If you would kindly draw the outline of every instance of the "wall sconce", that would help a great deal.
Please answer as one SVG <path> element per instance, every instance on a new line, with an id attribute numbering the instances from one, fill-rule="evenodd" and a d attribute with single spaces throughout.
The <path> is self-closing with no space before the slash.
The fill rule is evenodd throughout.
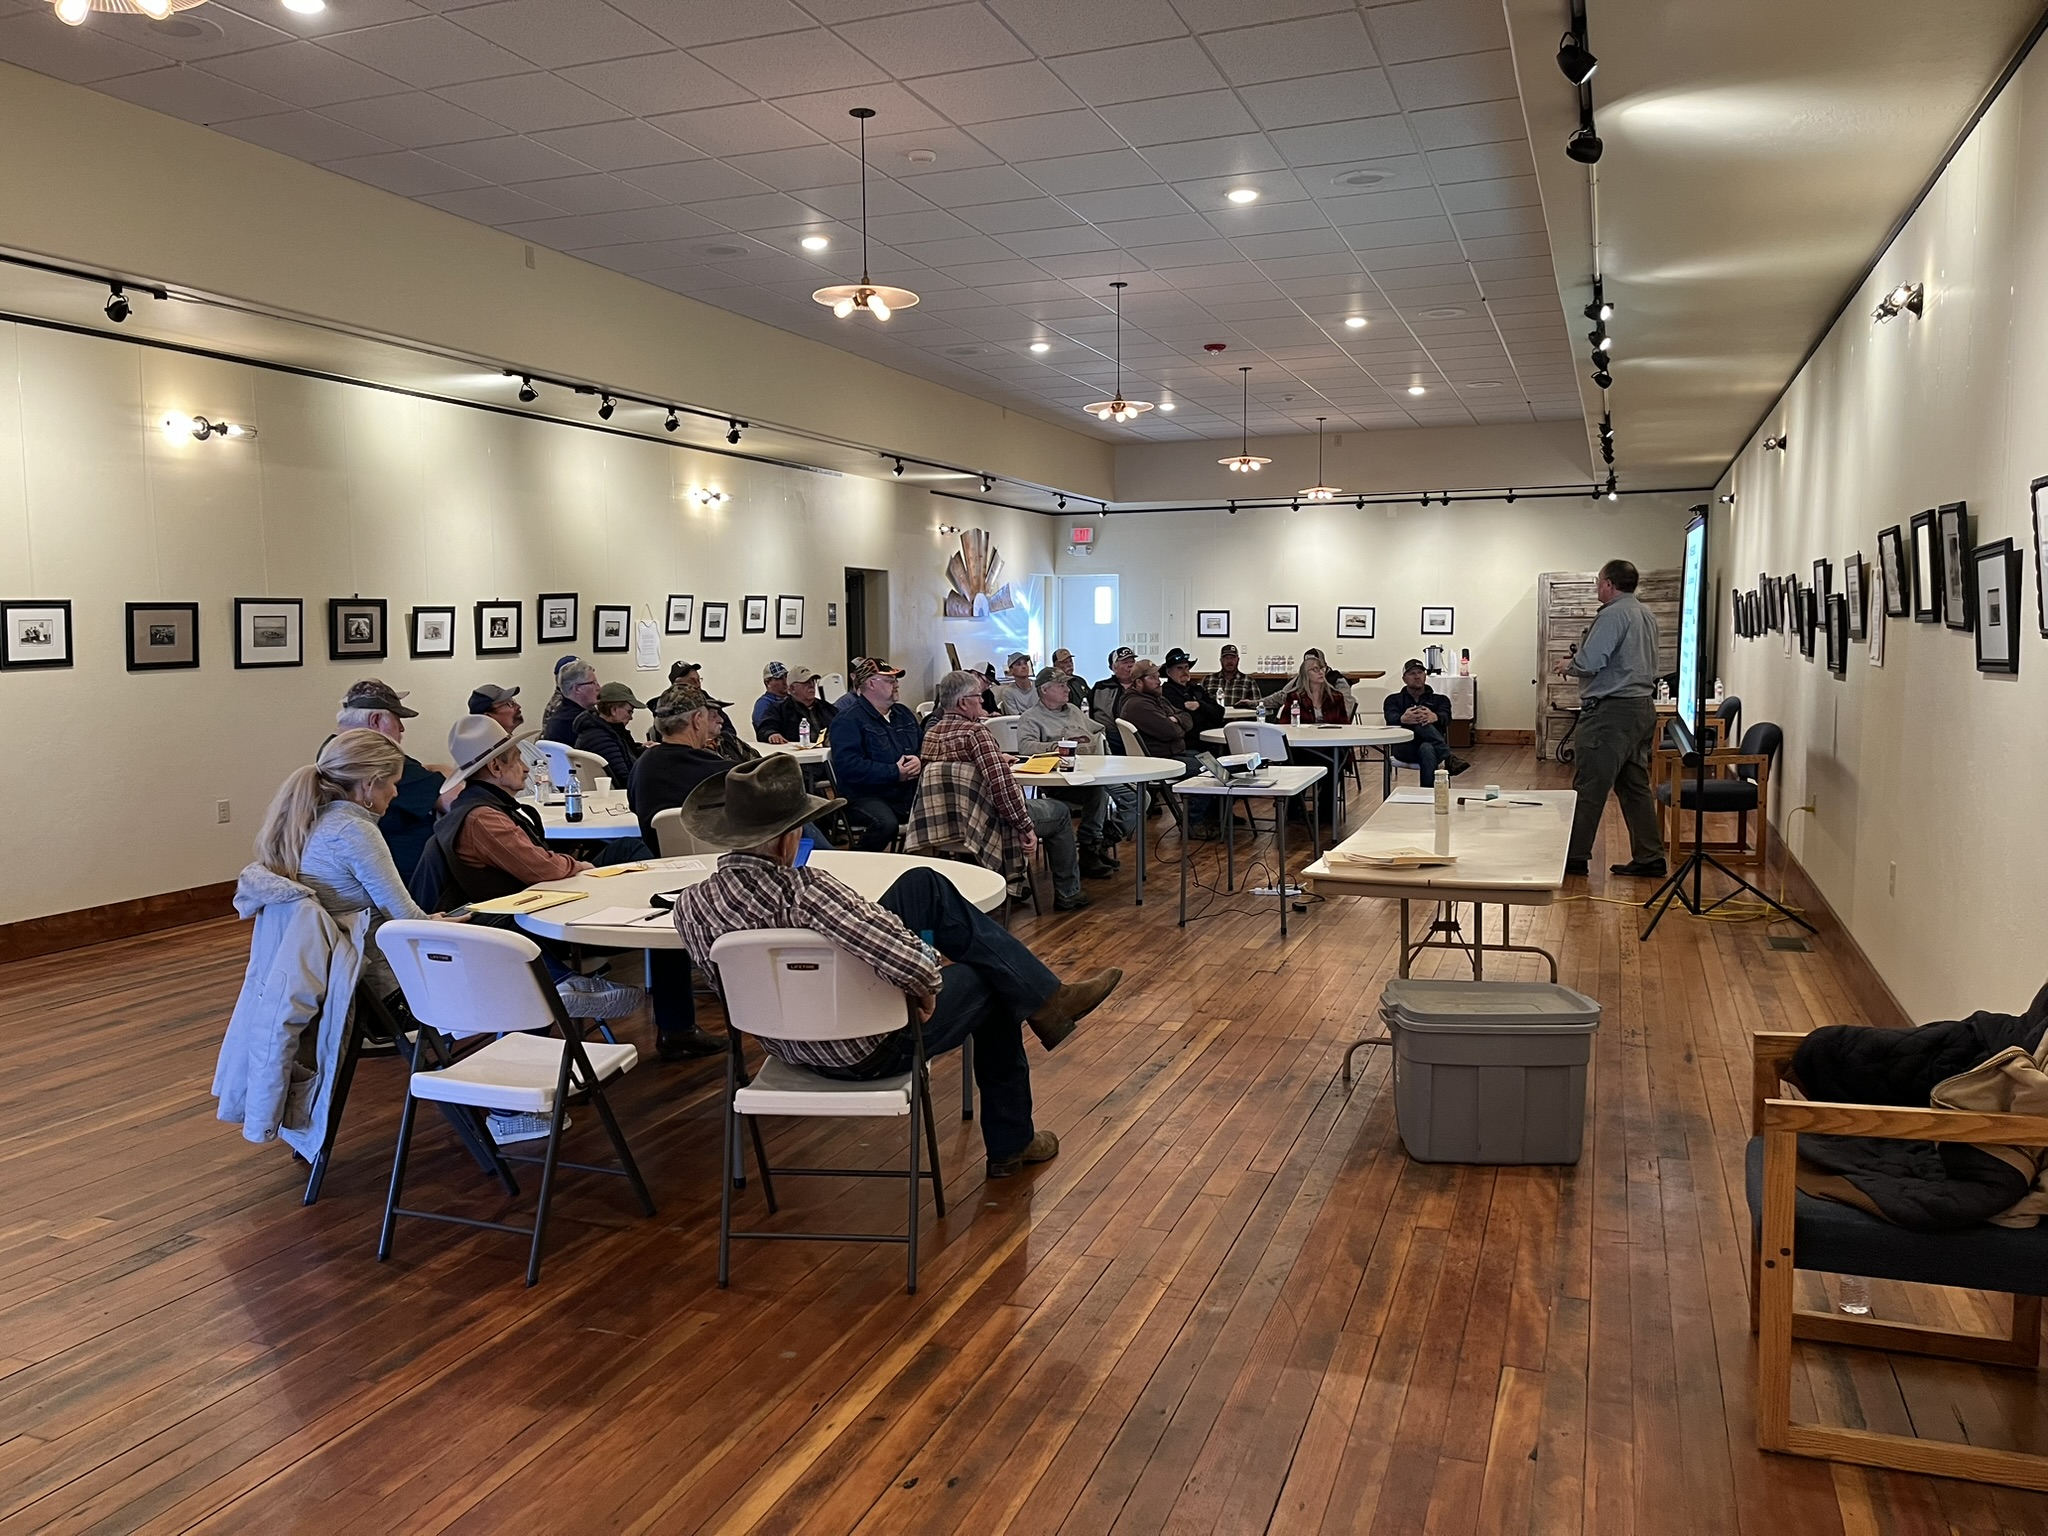
<path id="1" fill-rule="evenodd" d="M 725 493 L 714 489 L 694 487 L 685 493 L 688 499 L 700 506 L 713 507 L 721 505 L 731 498 Z"/>
<path id="2" fill-rule="evenodd" d="M 960 534 L 964 531 L 960 526 L 941 524 L 935 530 L 940 536 L 951 536 Z"/>
<path id="3" fill-rule="evenodd" d="M 1872 314 L 1875 323 L 1886 323 L 1903 312 L 1911 314 L 1915 319 L 1922 317 L 1924 308 L 1924 285 L 1919 283 L 1900 284 L 1883 297 Z"/>
<path id="4" fill-rule="evenodd" d="M 1774 436 L 1767 436 L 1764 440 L 1762 446 L 1765 451 L 1785 451 L 1788 443 L 1788 433 Z"/>
<path id="5" fill-rule="evenodd" d="M 1730 492 L 1721 494 L 1718 499 L 1721 504 L 1726 505 L 1732 505 L 1736 503 L 1737 499 L 1737 493 Z"/>
<path id="6" fill-rule="evenodd" d="M 250 425 L 211 420 L 203 416 L 190 416 L 179 413 L 167 413 L 159 423 L 166 438 L 175 441 L 187 436 L 200 441 L 205 441 L 211 438 L 252 439 L 257 436 L 257 429 Z"/>

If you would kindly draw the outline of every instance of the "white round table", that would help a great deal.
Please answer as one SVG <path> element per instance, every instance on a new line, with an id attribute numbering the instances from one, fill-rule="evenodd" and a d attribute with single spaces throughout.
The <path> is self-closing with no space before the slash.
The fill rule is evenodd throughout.
<path id="1" fill-rule="evenodd" d="M 1018 784 L 1034 788 L 1080 788 L 1176 781 L 1188 774 L 1187 765 L 1177 759 L 1115 755 L 1076 756 L 1074 770 L 1035 774 L 1015 773 Z M 1135 904 L 1142 905 L 1144 894 L 1145 860 L 1144 807 L 1141 795 L 1139 826 L 1133 831 L 1136 844 Z"/>
<path id="2" fill-rule="evenodd" d="M 822 765 L 830 759 L 830 748 L 824 745 L 802 746 L 794 742 L 777 742 L 757 741 L 751 744 L 763 755 L 780 754 L 792 757 L 800 764 L 807 766 Z"/>
<path id="3" fill-rule="evenodd" d="M 1392 761 L 1389 748 L 1414 741 L 1412 729 L 1356 721 L 1341 725 L 1317 724 L 1292 725 L 1275 719 L 1265 722 L 1281 730 L 1291 748 L 1328 755 L 1335 790 L 1330 799 L 1330 842 L 1334 847 L 1339 835 L 1337 800 L 1342 788 L 1341 774 L 1343 753 L 1355 748 L 1377 748 L 1383 765 L 1383 794 L 1391 791 Z M 1202 732 L 1202 741 L 1219 747 L 1228 744 L 1225 729 Z"/>
<path id="4" fill-rule="evenodd" d="M 627 791 L 610 788 L 594 788 L 584 791 L 584 819 L 578 823 L 567 822 L 564 805 L 558 800 L 542 803 L 526 798 L 541 814 L 544 836 L 550 841 L 601 841 L 640 837 L 641 829 L 629 806 Z"/>

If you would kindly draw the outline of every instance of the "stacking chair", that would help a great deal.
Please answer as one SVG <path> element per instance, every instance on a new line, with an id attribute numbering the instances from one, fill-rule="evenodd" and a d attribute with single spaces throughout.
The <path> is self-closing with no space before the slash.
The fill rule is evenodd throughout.
<path id="1" fill-rule="evenodd" d="M 1000 749 L 1006 753 L 1015 754 L 1020 753 L 1019 724 L 1015 716 L 994 716 L 986 719 L 984 723 L 995 738 Z"/>
<path id="2" fill-rule="evenodd" d="M 1268 722 L 1230 722 L 1225 726 L 1226 750 L 1231 756 L 1256 752 L 1269 763 L 1283 765 L 1289 761 L 1289 752 L 1284 729 Z M 1258 800 L 1247 798 L 1242 805 L 1255 833 L 1257 829 L 1255 808 Z M 1285 802 L 1276 799 L 1268 802 L 1274 813 L 1276 831 L 1279 816 L 1285 814 Z"/>
<path id="3" fill-rule="evenodd" d="M 929 719 L 936 709 L 935 701 L 928 700 L 914 706 L 913 713 L 920 724 L 925 723 Z"/>
<path id="4" fill-rule="evenodd" d="M 1653 793 L 1666 827 L 1666 846 L 1675 858 L 1692 850 L 1692 812 L 1703 790 L 1703 808 L 1708 815 L 1733 814 L 1738 820 L 1734 839 L 1706 839 L 1702 847 L 1730 865 L 1765 866 L 1771 831 L 1768 812 L 1771 773 L 1783 739 L 1779 725 L 1759 721 L 1743 736 L 1740 752 L 1713 751 L 1705 755 L 1709 775 L 1701 785 L 1681 754 L 1668 750 L 1653 754 Z M 1755 817 L 1755 839 L 1751 845 L 1750 818 Z"/>
<path id="5" fill-rule="evenodd" d="M 539 740 L 533 744 L 548 762 L 550 777 L 558 792 L 566 787 L 571 769 L 575 770 L 580 784 L 585 790 L 610 786 L 610 767 L 601 756 L 551 741 Z"/>
<path id="6" fill-rule="evenodd" d="M 728 1285 L 731 1239 L 887 1242 L 907 1245 L 907 1291 L 915 1293 L 923 1179 L 930 1179 L 937 1216 L 946 1212 L 921 1024 L 908 998 L 817 932 L 803 929 L 764 929 L 728 933 L 710 949 L 726 1001 L 730 1040 L 717 1284 Z M 772 1179 L 776 1175 L 908 1179 L 908 1217 L 906 1234 L 734 1230 L 731 1210 L 742 1116 L 751 1130 L 765 1199 L 771 1214 L 778 1210 Z M 757 1119 L 767 1116 L 908 1118 L 908 1169 L 772 1168 L 766 1157 Z M 908 1073 L 861 1082 L 835 1080 L 768 1055 L 759 1074 L 749 1080 L 740 1039 L 743 1032 L 763 1040 L 822 1041 L 891 1034 L 908 1023 L 914 1052 Z M 921 1132 L 931 1167 L 921 1167 Z"/>
<path id="7" fill-rule="evenodd" d="M 666 858 L 704 854 L 717 854 L 723 851 L 696 839 L 684 826 L 682 808 L 678 806 L 668 808 L 656 813 L 652 820 L 659 856 Z"/>
<path id="8" fill-rule="evenodd" d="M 560 1166 L 627 1178 L 648 1217 L 656 1210 L 606 1096 L 603 1083 L 631 1069 L 639 1059 L 634 1045 L 586 1043 L 580 1022 L 568 1016 L 533 941 L 503 930 L 427 921 L 398 921 L 383 924 L 376 938 L 398 978 L 411 1013 L 424 1027 L 458 1039 L 493 1033 L 501 1037 L 440 1069 L 414 1070 L 410 1077 L 377 1253 L 380 1261 L 389 1257 L 398 1215 L 531 1235 L 526 1284 L 536 1284 L 556 1171 Z M 422 1100 L 479 1111 L 544 1114 L 551 1118 L 544 1156 L 508 1154 L 491 1145 L 486 1128 L 479 1125 L 509 1194 L 518 1192 L 507 1162 L 541 1162 L 542 1174 L 534 1221 L 531 1228 L 399 1206 L 417 1105 Z M 585 1093 L 603 1123 L 619 1160 L 616 1168 L 562 1162 L 560 1147 L 568 1099 Z M 557 1027 L 561 1038 L 532 1032 Z"/>
<path id="9" fill-rule="evenodd" d="M 1145 786 L 1146 795 L 1153 805 L 1164 805 L 1185 835 L 1185 823 L 1182 817 L 1181 797 L 1172 793 L 1168 786 L 1154 781 Z M 1126 756 L 1143 757 L 1148 755 L 1141 737 L 1132 723 L 1119 718 L 1115 723 Z M 1143 836 L 1142 824 L 1136 831 L 1136 835 Z"/>

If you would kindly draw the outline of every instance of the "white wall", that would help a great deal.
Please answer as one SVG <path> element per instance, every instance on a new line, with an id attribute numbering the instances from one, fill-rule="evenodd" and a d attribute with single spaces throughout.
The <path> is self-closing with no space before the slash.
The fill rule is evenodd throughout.
<path id="1" fill-rule="evenodd" d="M 261 812 L 280 779 L 317 749 L 347 683 L 371 673 L 409 691 L 420 714 L 406 745 L 425 761 L 444 759 L 447 728 L 477 682 L 518 684 L 535 724 L 562 647 L 533 644 L 533 597 L 545 589 L 582 595 L 580 654 L 588 655 L 592 603 L 629 603 L 658 615 L 670 591 L 731 603 L 732 638 L 721 644 L 664 636 L 661 672 L 634 672 L 631 657 L 604 657 L 600 672 L 654 693 L 672 659 L 700 659 L 712 690 L 750 706 L 767 658 L 843 667 L 843 631 L 826 627 L 826 603 L 842 603 L 845 566 L 889 570 L 893 656 L 920 698 L 943 666 L 944 640 L 983 660 L 1006 643 L 994 627 L 940 618 L 950 540 L 935 531 L 968 509 L 891 481 L 807 474 L 620 437 L 23 326 L 0 325 L 0 597 L 72 600 L 77 666 L 67 670 L 0 672 L 18 794 L 0 827 L 0 923 L 230 879 L 246 860 Z M 125 670 L 123 604 L 148 599 L 202 604 L 202 669 L 132 675 Z M 236 671 L 230 629 L 235 596 L 296 596 L 305 599 L 306 665 L 294 670 Z M 325 600 L 358 593 L 389 600 L 391 660 L 367 664 L 326 660 Z M 1015 580 L 1050 571 L 1055 523 L 1035 516 L 980 509 Z M 474 658 L 470 605 L 497 596 L 526 603 L 527 647 L 516 660 Z M 807 596 L 805 640 L 740 635 L 740 599 L 748 593 Z M 409 661 L 402 617 L 414 605 L 458 607 L 457 658 Z M 169 409 L 250 422 L 260 430 L 255 442 L 169 442 L 155 425 Z M 708 511 L 683 496 L 699 484 L 725 490 L 733 500 Z M 215 801 L 231 801 L 232 823 L 216 825 Z"/>
<path id="2" fill-rule="evenodd" d="M 1727 478 L 1739 501 L 1713 525 L 1723 578 L 1748 588 L 1762 571 L 1809 580 L 1814 558 L 1839 562 L 1856 552 L 1875 562 L 1878 531 L 1943 502 L 1967 500 L 1980 541 L 2032 538 L 2027 484 L 2048 467 L 2048 59 L 2036 54 L 1980 125 Z M 2017 679 L 1977 673 L 1970 634 L 1891 620 L 1882 669 L 1871 668 L 1866 645 L 1853 645 L 1846 679 L 1783 649 L 1780 637 L 1722 643 L 1723 672 L 1750 720 L 1775 720 L 1786 729 L 1786 750 L 1774 796 L 1789 844 L 1906 1010 L 1917 1019 L 1952 1018 L 1980 1008 L 2019 1011 L 2043 979 L 2041 871 L 2048 856 L 2048 825 L 2037 807 L 2048 746 L 2048 649 L 2037 628 L 2032 567 L 2022 589 L 2023 663 Z M 1871 313 L 1883 291 L 1913 281 L 1926 283 L 1926 317 L 1874 325 Z M 1765 453 L 1761 435 L 1789 432 L 1789 450 Z M 1789 815 L 1810 801 L 1815 815 Z"/>
<path id="3" fill-rule="evenodd" d="M 1687 495 L 1629 496 L 1615 502 L 1572 499 L 1458 502 L 1450 507 L 1328 505 L 1252 512 L 1126 514 L 1092 520 L 1098 532 L 1093 556 L 1059 555 L 1061 574 L 1119 573 L 1127 644 L 1157 658 L 1174 644 L 1187 647 L 1204 670 L 1213 666 L 1220 642 L 1195 637 L 1196 609 L 1231 609 L 1231 638 L 1246 659 L 1320 645 L 1342 670 L 1385 669 L 1394 688 L 1401 661 L 1420 653 L 1422 605 L 1455 607 L 1455 633 L 1440 643 L 1472 650 L 1482 728 L 1534 730 L 1537 575 L 1543 572 L 1593 570 L 1609 558 L 1628 558 L 1644 569 L 1672 569 L 1680 559 Z M 1376 640 L 1334 643 L 1336 607 L 1341 604 L 1376 607 Z M 1293 636 L 1265 631 L 1267 604 L 1299 604 L 1301 631 Z M 1103 657 L 1076 658 L 1084 674 L 1101 675 Z M 1061 540 L 1073 518 L 1058 524 Z"/>

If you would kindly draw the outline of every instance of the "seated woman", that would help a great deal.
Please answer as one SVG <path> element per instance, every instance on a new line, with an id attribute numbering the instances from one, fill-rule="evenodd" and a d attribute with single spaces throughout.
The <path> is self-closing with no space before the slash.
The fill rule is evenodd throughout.
<path id="1" fill-rule="evenodd" d="M 1340 725 L 1348 723 L 1351 717 L 1351 701 L 1334 687 L 1320 655 L 1312 651 L 1305 656 L 1292 683 L 1279 693 L 1273 719 L 1284 727 L 1290 723 Z M 1318 815 L 1327 819 L 1336 789 L 1335 775 L 1328 775 L 1316 785 Z M 1302 765 L 1329 766 L 1329 756 L 1290 748 L 1289 762 Z"/>

